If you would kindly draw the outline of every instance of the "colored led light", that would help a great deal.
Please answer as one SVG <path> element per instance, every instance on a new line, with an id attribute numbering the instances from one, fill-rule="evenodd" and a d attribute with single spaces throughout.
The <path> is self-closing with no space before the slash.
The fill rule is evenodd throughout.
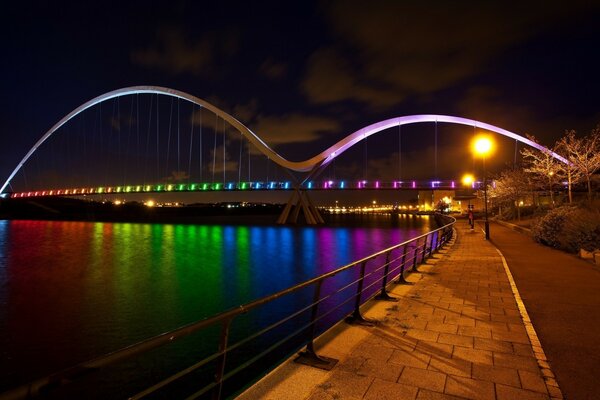
<path id="1" fill-rule="evenodd" d="M 416 182 L 414 181 L 412 181 L 412 187 L 413 189 L 416 188 Z"/>
<path id="2" fill-rule="evenodd" d="M 312 182 L 308 182 L 308 189 L 312 189 Z"/>
<path id="3" fill-rule="evenodd" d="M 343 189 L 344 189 L 345 185 L 345 183 L 346 182 L 342 181 L 340 183 L 340 188 Z"/>
<path id="4" fill-rule="evenodd" d="M 180 184 L 179 186 L 179 190 L 181 191 L 185 190 L 185 186 L 184 184 Z"/>

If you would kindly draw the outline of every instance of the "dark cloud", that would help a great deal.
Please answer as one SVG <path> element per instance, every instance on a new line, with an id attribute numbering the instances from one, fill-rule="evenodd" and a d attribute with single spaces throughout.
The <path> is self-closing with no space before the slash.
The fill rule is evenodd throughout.
<path id="1" fill-rule="evenodd" d="M 302 88 L 310 101 L 318 104 L 349 100 L 359 101 L 374 108 L 390 107 L 408 96 L 422 96 L 458 84 L 468 78 L 479 75 L 491 65 L 494 59 L 515 44 L 520 43 L 587 10 L 585 2 L 570 2 L 568 7 L 557 3 L 526 2 L 512 5 L 490 2 L 372 2 L 366 8 L 363 1 L 335 1 L 326 8 L 336 41 L 334 45 L 318 49 L 310 59 Z"/>
<path id="2" fill-rule="evenodd" d="M 265 76 L 270 79 L 275 80 L 279 80 L 285 77 L 288 71 L 288 68 L 286 64 L 281 62 L 278 62 L 272 59 L 267 59 L 260 65 L 259 71 Z"/>
<path id="3" fill-rule="evenodd" d="M 235 54 L 238 48 L 238 35 L 233 31 L 206 32 L 199 38 L 188 37 L 180 28 L 163 28 L 158 31 L 155 43 L 146 48 L 134 50 L 131 54 L 131 61 L 135 64 L 145 67 L 160 69 L 175 74 L 189 73 L 195 75 L 209 75 L 214 73 L 216 69 L 216 63 L 223 58 L 228 58 Z"/>
<path id="4" fill-rule="evenodd" d="M 275 146 L 281 144 L 300 143 L 309 142 L 322 139 L 324 134 L 336 132 L 341 128 L 335 119 L 324 117 L 307 115 L 302 113 L 292 113 L 280 116 L 272 115 L 259 115 L 253 125 L 255 131 L 265 142 L 271 146 Z"/>
<path id="5" fill-rule="evenodd" d="M 302 89 L 311 102 L 318 104 L 332 103 L 337 101 L 351 99 L 363 102 L 374 109 L 384 109 L 403 100 L 403 94 L 384 84 L 386 83 L 380 80 L 378 85 L 374 80 L 369 81 L 359 78 L 357 71 L 340 52 L 332 48 L 323 48 L 314 53 L 309 59 L 306 77 L 302 83 Z"/>

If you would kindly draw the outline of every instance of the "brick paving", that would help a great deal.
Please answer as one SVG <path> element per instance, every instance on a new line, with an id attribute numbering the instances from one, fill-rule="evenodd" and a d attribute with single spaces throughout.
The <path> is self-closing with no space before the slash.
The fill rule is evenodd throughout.
<path id="1" fill-rule="evenodd" d="M 390 295 L 400 298 L 398 302 L 371 301 L 365 308 L 364 316 L 378 322 L 374 327 L 339 325 L 321 337 L 317 343 L 317 352 L 321 355 L 339 359 L 339 363 L 329 372 L 288 361 L 238 397 L 242 399 L 300 399 L 304 400 L 347 399 L 488 399 L 493 400 L 562 398 L 548 365 L 537 357 L 521 315 L 501 258 L 495 247 L 484 240 L 480 232 L 472 232 L 457 223 L 457 234 L 452 244 L 419 267 L 420 272 L 411 274 L 409 280 L 413 285 L 395 285 L 390 288 Z"/>

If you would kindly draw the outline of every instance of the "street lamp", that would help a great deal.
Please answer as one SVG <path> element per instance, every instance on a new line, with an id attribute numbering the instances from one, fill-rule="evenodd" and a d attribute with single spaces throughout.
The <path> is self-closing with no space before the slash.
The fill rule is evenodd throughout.
<path id="1" fill-rule="evenodd" d="M 476 154 L 482 157 L 483 164 L 484 192 L 484 212 L 485 218 L 484 222 L 485 232 L 485 239 L 489 240 L 490 236 L 489 231 L 488 208 L 487 195 L 487 178 L 485 162 L 486 156 L 492 152 L 493 148 L 493 142 L 489 137 L 485 136 L 478 136 L 473 142 L 473 149 Z"/>

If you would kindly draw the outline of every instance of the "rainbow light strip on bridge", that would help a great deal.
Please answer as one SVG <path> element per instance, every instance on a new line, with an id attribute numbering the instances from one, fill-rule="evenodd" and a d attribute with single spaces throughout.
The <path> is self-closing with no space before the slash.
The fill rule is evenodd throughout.
<path id="1" fill-rule="evenodd" d="M 178 183 L 166 184 L 111 186 L 42 190 L 10 193 L 10 198 L 44 197 L 49 196 L 71 196 L 104 195 L 147 193 L 178 192 L 234 191 L 244 191 L 295 190 L 294 185 L 289 181 L 253 181 L 255 182 Z M 453 190 L 463 188 L 454 180 L 417 181 L 415 180 L 386 182 L 378 180 L 369 181 L 365 180 L 355 181 L 333 180 L 325 181 L 310 181 L 300 186 L 301 190 L 386 190 L 430 190 L 434 189 Z M 482 183 L 477 181 L 471 185 L 473 189 L 480 187 Z"/>

